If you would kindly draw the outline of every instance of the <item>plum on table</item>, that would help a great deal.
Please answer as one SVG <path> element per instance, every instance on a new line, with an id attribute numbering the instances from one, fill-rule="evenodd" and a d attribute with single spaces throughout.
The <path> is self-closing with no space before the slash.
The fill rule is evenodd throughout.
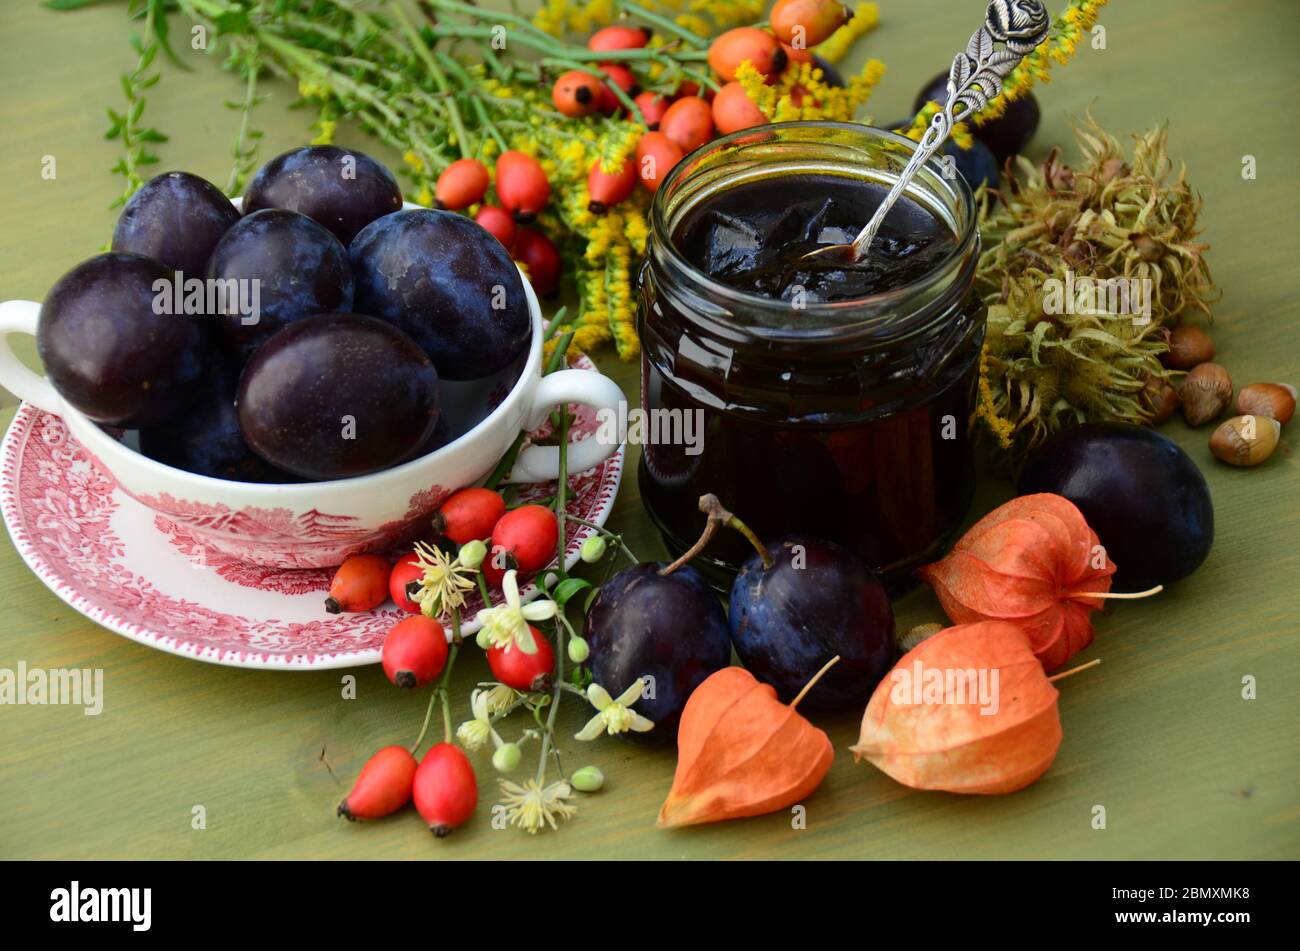
<path id="1" fill-rule="evenodd" d="M 415 342 L 391 324 L 358 314 L 317 314 L 285 326 L 257 350 L 243 370 L 236 403 L 240 427 L 250 447 L 270 464 L 304 478 L 324 480 L 369 474 L 406 461 L 431 440 L 440 418 L 440 384 L 433 363 Z"/>
<path id="2" fill-rule="evenodd" d="M 701 574 L 689 564 L 662 576 L 663 563 L 642 563 L 622 571 L 603 584 L 588 613 L 583 635 L 590 649 L 589 660 L 594 681 L 616 697 L 642 677 L 649 678 L 651 695 L 634 702 L 634 709 L 655 723 L 654 729 L 645 733 L 623 733 L 619 736 L 637 742 L 659 745 L 672 742 L 689 694 L 712 673 L 730 664 L 731 648 L 726 618 L 716 594 Z"/>
<path id="3" fill-rule="evenodd" d="M 1020 495 L 1052 493 L 1070 500 L 1080 511 L 1118 569 L 1113 577 L 1113 591 L 1136 592 L 1171 583 L 1191 575 L 1207 558 L 1214 539 L 1214 509 L 1207 482 L 1191 458 L 1173 441 L 1149 428 L 1116 423 L 1073 426 L 1057 433 L 1029 454 L 1016 489 Z"/>
<path id="4" fill-rule="evenodd" d="M 863 706 L 895 658 L 894 617 L 888 596 L 878 577 L 859 557 L 831 541 L 793 535 L 766 546 L 764 555 L 754 554 L 741 568 L 731 588 L 729 621 L 734 645 L 743 664 L 758 680 L 772 685 L 783 702 L 789 703 L 829 660 L 838 655 L 841 660 L 821 678 L 802 701 L 804 709 L 837 710 Z"/>
<path id="5" fill-rule="evenodd" d="M 161 424 L 183 415 L 199 396 L 208 354 L 209 328 L 203 317 L 160 312 L 154 301 L 161 292 L 170 296 L 174 274 L 166 266 L 139 254 L 114 251 L 95 256 L 72 269 L 55 283 L 42 306 L 37 331 L 37 348 L 51 383 L 64 399 L 95 422 L 113 427 L 136 428 Z"/>
<path id="6" fill-rule="evenodd" d="M 996 158 L 999 168 L 1007 159 L 1022 153 L 1037 132 L 1041 119 L 1041 110 L 1037 101 L 1031 92 L 1009 103 L 1004 114 L 983 124 L 974 125 L 972 133 L 990 148 Z M 934 77 L 919 93 L 913 107 L 914 114 L 920 112 L 930 100 L 946 106 L 948 95 L 947 86 L 949 75 L 945 72 Z"/>

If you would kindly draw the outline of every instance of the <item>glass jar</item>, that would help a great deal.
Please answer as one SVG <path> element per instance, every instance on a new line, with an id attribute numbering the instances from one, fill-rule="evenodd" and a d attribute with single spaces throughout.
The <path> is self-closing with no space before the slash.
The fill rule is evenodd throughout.
<path id="1" fill-rule="evenodd" d="M 651 214 L 651 236 L 639 288 L 638 326 L 642 347 L 642 406 L 645 435 L 639 479 L 641 499 L 674 555 L 689 547 L 705 525 L 698 498 L 710 491 L 767 541 L 792 533 L 828 538 L 852 549 L 877 570 L 894 593 L 909 585 L 912 569 L 939 556 L 963 521 L 973 495 L 974 467 L 971 431 L 987 312 L 972 287 L 980 245 L 972 193 L 961 176 L 946 177 L 938 162 L 921 169 L 904 196 L 928 212 L 954 238 L 952 253 L 917 280 L 872 296 L 793 309 L 790 302 L 736 290 L 713 279 L 673 246 L 682 220 L 728 189 L 778 176 L 789 179 L 791 195 L 799 194 L 800 177 L 834 175 L 887 189 L 895 183 L 916 145 L 901 136 L 855 124 L 798 122 L 751 129 L 719 139 L 680 162 L 657 190 Z M 752 551 L 737 532 L 720 532 L 695 564 L 723 585 Z"/>

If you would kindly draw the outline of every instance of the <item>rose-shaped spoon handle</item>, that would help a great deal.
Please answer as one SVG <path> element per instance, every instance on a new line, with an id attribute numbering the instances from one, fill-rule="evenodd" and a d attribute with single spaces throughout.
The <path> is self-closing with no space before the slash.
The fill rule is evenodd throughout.
<path id="1" fill-rule="evenodd" d="M 850 245 L 828 245 L 804 257 L 839 255 L 856 262 L 864 257 L 889 211 L 905 191 L 917 171 L 930 159 L 949 136 L 955 124 L 962 116 L 980 111 L 1001 92 L 1004 80 L 1023 58 L 1047 38 L 1052 21 L 1041 0 L 991 0 L 987 7 L 986 22 L 972 36 L 965 51 L 957 54 L 951 68 L 947 85 L 948 94 L 946 106 L 935 115 L 908 164 L 869 222 Z M 1005 44 L 1005 50 L 995 50 L 995 43 Z"/>

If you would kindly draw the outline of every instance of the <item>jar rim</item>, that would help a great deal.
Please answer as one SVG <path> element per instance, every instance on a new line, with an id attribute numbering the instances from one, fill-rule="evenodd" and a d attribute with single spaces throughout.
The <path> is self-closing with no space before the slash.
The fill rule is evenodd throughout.
<path id="1" fill-rule="evenodd" d="M 680 220 L 681 210 L 669 221 L 669 196 L 694 174 L 712 167 L 701 163 L 732 148 L 779 142 L 781 136 L 823 132 L 838 133 L 899 148 L 907 154 L 896 171 L 900 172 L 919 144 L 899 134 L 860 123 L 829 121 L 794 121 L 746 128 L 712 141 L 691 152 L 672 169 L 656 191 L 651 206 L 651 232 L 663 240 L 653 240 L 653 254 L 662 255 L 683 278 L 734 313 L 723 321 L 731 332 L 745 332 L 773 341 L 810 342 L 820 339 L 842 340 L 850 336 L 887 329 L 898 329 L 899 305 L 929 295 L 953 282 L 953 273 L 974 265 L 972 252 L 978 241 L 974 194 L 962 175 L 948 177 L 934 158 L 926 163 L 903 194 L 953 230 L 954 245 L 940 263 L 913 281 L 870 295 L 844 300 L 810 302 L 800 308 L 800 327 L 791 328 L 735 319 L 736 313 L 789 312 L 790 302 L 734 288 L 716 280 L 684 256 L 670 240 L 672 227 Z M 871 165 L 874 179 L 887 186 L 897 181 L 898 173 Z M 810 136 L 805 141 L 815 145 L 819 140 Z"/>

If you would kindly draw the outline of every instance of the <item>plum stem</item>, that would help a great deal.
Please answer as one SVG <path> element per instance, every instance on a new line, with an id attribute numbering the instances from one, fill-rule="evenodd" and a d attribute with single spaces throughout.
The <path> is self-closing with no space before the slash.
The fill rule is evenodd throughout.
<path id="1" fill-rule="evenodd" d="M 707 516 L 706 524 L 700 538 L 676 560 L 658 572 L 660 576 L 666 577 L 690 561 L 704 549 L 720 527 L 724 525 L 738 531 L 748 539 L 758 553 L 765 569 L 770 569 L 774 562 L 757 536 L 739 519 L 723 506 L 716 495 L 709 493 L 702 496 L 699 501 L 699 510 Z"/>
<path id="2" fill-rule="evenodd" d="M 1099 658 L 1092 661 L 1051 676 L 1047 678 L 1049 683 L 1054 683 L 1101 664 L 1101 659 Z"/>
<path id="3" fill-rule="evenodd" d="M 1137 600 L 1160 594 L 1163 590 L 1163 585 L 1157 585 L 1153 588 L 1140 592 L 1125 593 L 1117 592 L 1072 592 L 1066 595 L 1067 598 L 1092 598 L 1106 600 Z"/>
<path id="4" fill-rule="evenodd" d="M 797 706 L 826 673 L 841 659 L 840 655 L 836 655 L 821 668 L 805 685 L 789 705 L 793 711 Z"/>

